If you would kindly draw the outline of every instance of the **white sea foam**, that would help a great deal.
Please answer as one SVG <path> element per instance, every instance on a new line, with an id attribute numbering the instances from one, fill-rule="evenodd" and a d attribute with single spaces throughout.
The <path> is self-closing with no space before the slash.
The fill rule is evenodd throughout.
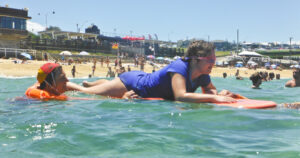
<path id="1" fill-rule="evenodd" d="M 2 74 L 0 74 L 0 80 L 1 78 L 6 79 L 19 79 L 34 78 L 35 80 L 36 76 L 35 75 L 31 76 L 9 76 Z M 80 80 L 93 79 L 108 79 L 104 77 L 95 77 L 89 78 L 88 76 L 86 77 L 75 77 L 77 78 L 68 77 L 68 79 L 72 80 L 76 80 L 76 79 Z"/>
<path id="2" fill-rule="evenodd" d="M 100 77 L 95 77 L 89 78 L 88 76 L 86 77 L 77 77 L 75 78 L 69 77 L 67 78 L 72 80 L 75 79 L 108 79 L 110 78 Z"/>
<path id="3" fill-rule="evenodd" d="M 30 78 L 34 78 L 37 76 L 9 76 L 1 74 L 0 73 L 0 78 L 11 79 L 17 79 Z"/>

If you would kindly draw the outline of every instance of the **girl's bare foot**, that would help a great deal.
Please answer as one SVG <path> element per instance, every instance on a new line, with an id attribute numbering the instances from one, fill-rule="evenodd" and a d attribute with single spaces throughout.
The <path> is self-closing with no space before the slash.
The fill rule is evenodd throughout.
<path id="1" fill-rule="evenodd" d="M 84 87 L 91 87 L 90 83 L 87 81 L 83 81 L 82 84 Z"/>

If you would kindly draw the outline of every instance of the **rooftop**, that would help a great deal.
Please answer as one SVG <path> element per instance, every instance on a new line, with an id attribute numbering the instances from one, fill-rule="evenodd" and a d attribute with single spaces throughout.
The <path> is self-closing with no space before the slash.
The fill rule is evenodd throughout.
<path id="1" fill-rule="evenodd" d="M 0 7 L 0 16 L 18 17 L 19 18 L 30 19 L 32 18 L 28 16 L 28 10 L 24 9 L 17 9 L 5 7 Z"/>

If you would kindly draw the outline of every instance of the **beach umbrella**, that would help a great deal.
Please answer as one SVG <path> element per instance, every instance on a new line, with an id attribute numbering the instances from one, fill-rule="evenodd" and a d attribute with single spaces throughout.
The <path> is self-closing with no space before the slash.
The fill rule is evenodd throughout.
<path id="1" fill-rule="evenodd" d="M 162 57 L 158 57 L 155 59 L 160 60 L 164 60 L 164 58 Z"/>
<path id="2" fill-rule="evenodd" d="M 247 64 L 252 64 L 256 62 L 253 61 L 248 61 Z"/>
<path id="3" fill-rule="evenodd" d="M 270 66 L 274 69 L 278 68 L 277 67 L 277 65 L 273 64 Z"/>
<path id="4" fill-rule="evenodd" d="M 129 36 L 126 36 L 121 39 L 128 40 L 131 38 Z"/>
<path id="5" fill-rule="evenodd" d="M 151 55 L 148 55 L 147 58 L 150 59 L 155 59 L 155 56 Z"/>
<path id="6" fill-rule="evenodd" d="M 145 37 L 136 37 L 136 40 L 145 40 Z"/>
<path id="7" fill-rule="evenodd" d="M 238 63 L 234 66 L 237 67 L 243 67 L 243 64 L 239 63 Z"/>
<path id="8" fill-rule="evenodd" d="M 26 58 L 31 60 L 32 58 L 30 54 L 23 52 L 19 55 L 26 57 L 24 58 Z"/>
<path id="9" fill-rule="evenodd" d="M 300 68 L 300 65 L 291 65 L 290 68 Z"/>
<path id="10" fill-rule="evenodd" d="M 172 59 L 176 60 L 182 58 L 180 56 L 176 56 Z"/>
<path id="11" fill-rule="evenodd" d="M 258 65 L 256 62 L 252 61 L 248 61 L 247 64 L 250 65 L 254 65 L 252 66 L 257 65 Z"/>
<path id="12" fill-rule="evenodd" d="M 268 61 L 266 64 L 265 62 L 265 67 L 270 67 L 271 65 Z"/>
<path id="13" fill-rule="evenodd" d="M 63 51 L 59 54 L 62 55 L 71 55 L 73 54 L 69 51 Z"/>
<path id="14" fill-rule="evenodd" d="M 89 53 L 85 51 L 82 51 L 78 54 L 83 56 L 86 55 L 91 55 Z"/>
<path id="15" fill-rule="evenodd" d="M 249 51 L 244 51 L 240 53 L 237 55 L 242 56 L 249 56 L 258 57 L 262 57 L 262 55 L 258 53 Z"/>
<path id="16" fill-rule="evenodd" d="M 170 61 L 168 62 L 174 61 L 172 59 L 168 58 L 164 58 L 165 61 Z"/>

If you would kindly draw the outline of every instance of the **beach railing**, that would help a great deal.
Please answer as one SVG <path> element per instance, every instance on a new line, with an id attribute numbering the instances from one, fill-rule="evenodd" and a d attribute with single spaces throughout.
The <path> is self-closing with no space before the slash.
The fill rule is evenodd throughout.
<path id="1" fill-rule="evenodd" d="M 13 57 L 17 58 L 18 56 L 18 54 L 23 53 L 27 53 L 31 55 L 36 57 L 36 50 L 29 49 L 25 49 L 9 48 L 0 48 L 0 54 L 3 58 L 4 55 L 5 58 L 9 57 Z M 3 55 L 3 56 L 1 55 L 2 53 Z"/>

